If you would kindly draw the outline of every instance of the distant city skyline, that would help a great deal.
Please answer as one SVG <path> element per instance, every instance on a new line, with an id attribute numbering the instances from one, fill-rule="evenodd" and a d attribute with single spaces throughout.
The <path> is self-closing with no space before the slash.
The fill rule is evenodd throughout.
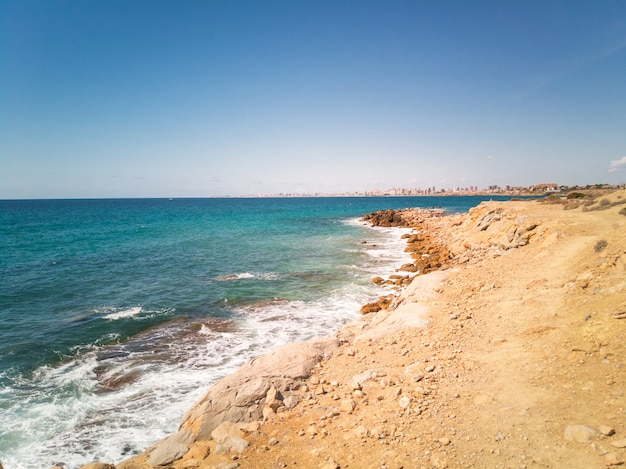
<path id="1" fill-rule="evenodd" d="M 626 2 L 621 0 L 504 2 L 493 0 L 466 1 L 344 0 L 190 1 L 57 0 L 7 0 L 0 3 L 0 198 L 202 197 L 278 193 L 361 193 L 376 187 L 448 187 L 529 186 L 540 181 L 555 181 L 567 185 L 626 183 Z"/>

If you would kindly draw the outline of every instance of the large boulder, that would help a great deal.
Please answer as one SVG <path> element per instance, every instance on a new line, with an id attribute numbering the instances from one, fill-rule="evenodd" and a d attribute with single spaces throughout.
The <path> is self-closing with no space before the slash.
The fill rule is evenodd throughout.
<path id="1" fill-rule="evenodd" d="M 309 377 L 313 368 L 320 360 L 329 355 L 339 346 L 338 341 L 335 337 L 312 340 L 305 342 L 285 345 L 274 350 L 266 355 L 254 359 L 241 367 L 238 371 L 219 380 L 183 416 L 180 426 L 181 431 L 190 431 L 196 440 L 210 439 L 213 431 L 224 421 L 235 422 L 249 422 L 263 419 L 263 409 L 267 393 L 273 385 L 281 393 L 298 388 L 303 380 Z"/>

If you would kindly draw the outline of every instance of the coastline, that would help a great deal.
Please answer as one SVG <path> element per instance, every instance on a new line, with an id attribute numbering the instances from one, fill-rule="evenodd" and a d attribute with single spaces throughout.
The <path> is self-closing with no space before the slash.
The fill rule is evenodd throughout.
<path id="1" fill-rule="evenodd" d="M 615 423 L 623 419 L 623 397 L 609 391 L 624 388 L 623 375 L 615 362 L 624 348 L 614 339 L 624 334 L 624 322 L 608 311 L 625 306 L 624 288 L 617 282 L 624 271 L 624 242 L 617 236 L 626 219 L 618 214 L 619 207 L 584 214 L 581 208 L 569 211 L 535 202 L 487 202 L 462 216 L 438 217 L 419 229 L 449 251 L 435 271 L 416 278 L 389 304 L 389 308 L 364 315 L 357 323 L 343 328 L 333 337 L 289 347 L 252 362 L 272 370 L 279 363 L 308 347 L 309 361 L 289 374 L 282 373 L 284 391 L 273 385 L 252 397 L 261 404 L 247 424 L 206 427 L 198 439 L 204 409 L 192 420 L 193 408 L 183 420 L 180 432 L 140 455 L 116 466 L 125 469 L 162 465 L 178 468 L 197 467 L 382 467 L 493 467 L 513 463 L 522 465 L 585 467 L 623 460 L 625 452 L 613 442 L 626 435 L 626 430 Z M 608 416 L 573 419 L 575 405 L 560 410 L 566 401 L 550 402 L 556 413 L 546 404 L 553 396 L 534 388 L 558 380 L 570 398 L 575 375 L 587 361 L 614 364 L 603 383 L 594 381 L 594 392 L 603 385 L 615 399 Z M 572 344 L 567 352 L 556 346 L 559 342 L 573 343 L 564 331 L 579 334 L 578 328 L 594 325 L 601 322 L 582 335 L 583 345 Z M 595 433 L 582 444 L 564 430 L 581 424 Z M 558 377 L 548 372 L 537 358 L 548 359 L 564 359 Z M 594 301 L 605 309 L 582 315 L 577 308 Z M 231 375 L 219 395 L 240 385 Z M 570 278 L 574 271 L 568 263 L 591 268 Z M 538 304 L 558 294 L 558 304 Z M 550 420 L 541 417 L 542 409 L 555 416 Z M 606 262 L 592 266 L 595 254 Z M 420 252 L 419 259 L 430 259 L 431 253 Z M 603 239 L 608 247 L 593 251 Z M 154 456 L 158 452 L 168 456 L 158 461 Z M 532 451 L 534 444 L 550 450 Z M 542 342 L 538 352 L 530 343 Z M 616 328 L 606 331 L 606 320 Z M 511 364 L 512 357 L 521 358 L 519 363 Z M 517 312 L 508 315 L 505 306 Z M 579 361 L 569 358 L 570 351 Z"/>

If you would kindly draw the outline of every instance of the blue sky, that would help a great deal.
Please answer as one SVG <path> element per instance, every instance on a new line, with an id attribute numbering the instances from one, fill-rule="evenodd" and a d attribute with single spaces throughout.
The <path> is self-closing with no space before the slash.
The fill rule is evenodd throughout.
<path id="1" fill-rule="evenodd" d="M 286 192 L 344 192 L 397 187 L 526 185 L 549 181 L 563 184 L 626 183 L 626 1 L 612 1 L 394 1 L 280 1 L 0 0 L 0 198 L 215 196 Z"/>

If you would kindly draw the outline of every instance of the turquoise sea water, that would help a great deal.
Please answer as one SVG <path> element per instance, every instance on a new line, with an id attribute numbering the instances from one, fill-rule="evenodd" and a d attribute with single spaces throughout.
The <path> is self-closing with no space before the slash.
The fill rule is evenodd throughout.
<path id="1" fill-rule="evenodd" d="M 375 275 L 389 275 L 406 260 L 400 229 L 371 229 L 357 220 L 367 212 L 388 208 L 441 206 L 452 212 L 466 211 L 485 197 L 372 197 L 368 198 L 60 200 L 0 201 L 0 460 L 6 469 L 40 468 L 62 463 L 69 469 L 94 461 L 120 462 L 175 430 L 183 413 L 215 381 L 248 360 L 280 344 L 326 335 L 358 317 L 360 306 L 386 292 L 369 281 Z"/>

